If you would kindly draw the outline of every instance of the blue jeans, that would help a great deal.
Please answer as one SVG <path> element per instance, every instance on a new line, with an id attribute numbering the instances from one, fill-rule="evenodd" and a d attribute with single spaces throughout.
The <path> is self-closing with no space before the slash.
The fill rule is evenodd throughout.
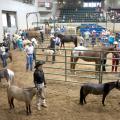
<path id="1" fill-rule="evenodd" d="M 33 54 L 30 54 L 26 56 L 27 63 L 26 64 L 26 69 L 27 71 L 30 67 L 31 72 L 33 68 Z"/>
<path id="2" fill-rule="evenodd" d="M 7 60 L 5 59 L 7 59 L 6 55 L 1 55 L 1 59 L 3 64 L 3 67 L 6 67 L 7 65 Z"/>

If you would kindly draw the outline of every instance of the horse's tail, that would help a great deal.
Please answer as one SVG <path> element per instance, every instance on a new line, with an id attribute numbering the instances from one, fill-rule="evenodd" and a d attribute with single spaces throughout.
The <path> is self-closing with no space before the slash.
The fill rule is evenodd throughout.
<path id="1" fill-rule="evenodd" d="M 83 89 L 83 85 L 80 90 L 80 104 L 83 105 L 83 96 L 84 98 Z"/>

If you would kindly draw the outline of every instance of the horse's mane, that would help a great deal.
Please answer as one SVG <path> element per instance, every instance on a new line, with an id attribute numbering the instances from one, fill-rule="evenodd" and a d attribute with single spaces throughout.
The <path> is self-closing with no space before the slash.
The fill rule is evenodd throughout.
<path id="1" fill-rule="evenodd" d="M 36 87 L 29 87 L 27 88 L 23 88 L 23 90 L 27 91 L 31 91 L 34 90 L 32 89 Z"/>

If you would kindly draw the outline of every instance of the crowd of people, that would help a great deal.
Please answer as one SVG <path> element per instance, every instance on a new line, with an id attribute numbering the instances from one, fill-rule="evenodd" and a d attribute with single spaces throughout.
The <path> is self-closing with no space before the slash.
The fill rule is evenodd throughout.
<path id="1" fill-rule="evenodd" d="M 0 55 L 3 62 L 2 65 L 3 63 L 3 68 L 7 67 L 7 55 L 6 55 L 11 48 L 9 48 L 7 44 L 6 46 L 5 43 L 7 40 L 11 41 L 10 44 L 12 44 L 14 50 L 17 49 L 21 52 L 22 50 L 25 53 L 26 57 L 26 71 L 31 70 L 29 71 L 33 71 L 33 61 L 35 58 L 35 48 L 38 44 L 36 39 L 34 38 L 28 39 L 28 37 L 27 32 L 23 31 L 20 30 L 19 33 L 16 33 L 11 36 L 9 36 L 11 35 L 6 33 L 5 36 L 6 34 L 4 41 L 1 41 L 0 46 Z M 47 107 L 47 105 L 45 99 L 45 91 L 46 83 L 44 74 L 43 70 L 42 65 L 46 63 L 45 62 L 41 60 L 37 62 L 36 61 L 34 68 L 35 69 L 33 73 L 33 80 L 34 84 L 37 89 L 36 100 L 37 109 L 40 110 L 41 110 L 41 106 L 46 107 Z M 42 39 L 43 41 L 43 38 Z"/>

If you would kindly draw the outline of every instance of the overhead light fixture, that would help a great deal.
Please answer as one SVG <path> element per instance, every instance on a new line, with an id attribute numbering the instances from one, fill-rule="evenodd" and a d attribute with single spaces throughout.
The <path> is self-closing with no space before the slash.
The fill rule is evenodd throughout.
<path id="1" fill-rule="evenodd" d="M 64 2 L 63 0 L 63 4 L 66 4 L 65 0 Z"/>
<path id="2" fill-rule="evenodd" d="M 78 4 L 82 3 L 80 2 L 82 1 L 78 1 Z"/>

